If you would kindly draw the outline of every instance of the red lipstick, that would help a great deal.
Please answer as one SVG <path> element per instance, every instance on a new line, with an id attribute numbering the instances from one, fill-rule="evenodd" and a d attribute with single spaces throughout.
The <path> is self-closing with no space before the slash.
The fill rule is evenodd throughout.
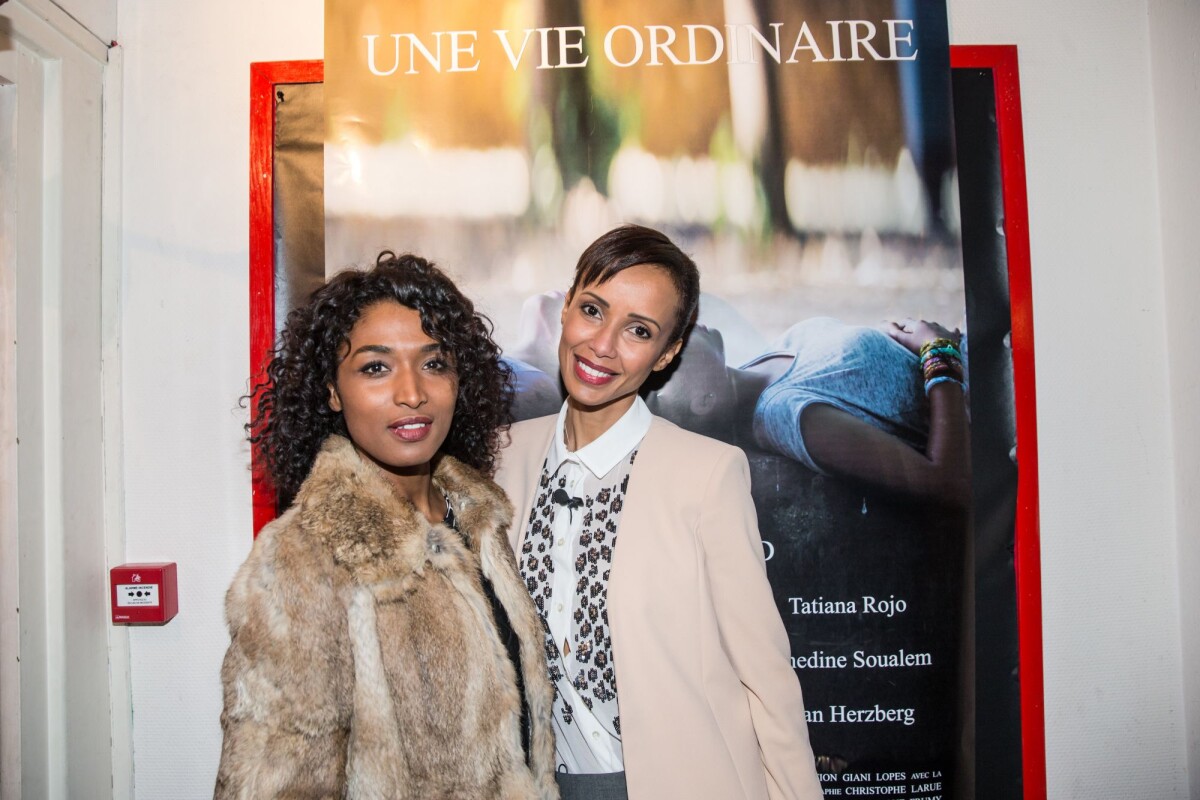
<path id="1" fill-rule="evenodd" d="M 574 372 L 577 378 L 586 383 L 598 386 L 606 384 L 615 378 L 616 373 L 602 368 L 575 354 Z"/>
<path id="2" fill-rule="evenodd" d="M 396 437 L 406 442 L 417 442 L 426 438 L 432 431 L 432 419 L 424 416 L 415 416 L 404 418 L 391 423 L 388 428 Z"/>

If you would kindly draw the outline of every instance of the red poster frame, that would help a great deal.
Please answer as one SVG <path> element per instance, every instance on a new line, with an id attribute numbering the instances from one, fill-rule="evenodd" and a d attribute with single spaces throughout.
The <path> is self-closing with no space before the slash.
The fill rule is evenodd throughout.
<path id="1" fill-rule="evenodd" d="M 1024 800 L 1043 800 L 1047 797 L 1045 747 L 1037 432 L 1031 271 L 1022 114 L 1017 51 L 1016 45 L 976 45 L 950 47 L 951 68 L 991 69 L 993 75 L 1000 160 L 1010 299 L 1012 353 L 1016 427 L 1020 451 L 1015 529 L 1015 572 L 1018 627 L 1018 658 L 1020 681 Z"/>
<path id="2" fill-rule="evenodd" d="M 324 82 L 324 65 L 322 60 L 278 62 L 257 62 L 251 64 L 250 98 L 249 245 L 250 372 L 252 387 L 259 383 L 264 373 L 275 339 L 274 242 L 274 183 L 275 93 L 277 85 Z M 253 536 L 277 515 L 274 489 L 265 476 L 264 466 L 256 448 L 252 448 L 253 502 Z"/>
<path id="3" fill-rule="evenodd" d="M 1039 512 L 1038 507 L 1037 436 L 1031 272 L 1023 133 L 1016 45 L 950 46 L 951 67 L 992 69 L 995 91 L 1010 294 L 1016 425 L 1021 451 L 1015 530 L 1015 565 L 1017 600 L 1024 800 L 1046 800 Z M 276 85 L 323 82 L 323 60 L 251 63 L 249 273 L 250 295 L 250 375 L 260 376 L 273 345 L 275 332 L 274 285 L 273 153 Z M 273 489 L 263 478 L 263 466 L 256 452 L 253 456 L 253 535 L 277 515 Z"/>

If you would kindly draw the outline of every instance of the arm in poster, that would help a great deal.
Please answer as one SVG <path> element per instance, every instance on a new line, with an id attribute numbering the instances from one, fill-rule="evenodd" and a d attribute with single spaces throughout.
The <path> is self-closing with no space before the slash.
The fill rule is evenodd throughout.
<path id="1" fill-rule="evenodd" d="M 287 532 L 277 521 L 263 530 L 230 588 L 226 602 L 231 641 L 222 668 L 224 707 L 221 720 L 224 736 L 214 800 L 260 797 L 340 798 L 343 790 L 349 713 L 337 700 L 348 665 L 337 667 L 350 645 L 337 641 L 345 623 L 334 618 L 345 609 L 333 593 L 332 581 L 322 580 L 301 565 L 303 561 L 278 550 L 296 550 L 276 541 L 275 531 Z M 326 595 L 321 603 L 312 603 L 314 593 Z"/>
<path id="2" fill-rule="evenodd" d="M 849 324 L 833 318 L 813 317 L 794 324 L 765 351 L 737 368 L 727 366 L 727 352 L 722 331 L 697 323 L 675 371 L 665 385 L 652 392 L 646 400 L 654 412 L 690 430 L 742 446 L 751 445 L 792 458 L 813 471 L 918 501 L 948 507 L 965 507 L 970 495 L 968 420 L 961 385 L 942 381 L 925 394 L 920 350 L 924 342 L 937 338 L 957 339 L 959 335 L 933 323 L 905 321 L 909 332 L 897 326 L 884 330 Z"/>
<path id="3" fill-rule="evenodd" d="M 965 507 L 969 501 L 971 481 L 968 423 L 964 393 L 960 383 L 946 382 L 932 387 L 929 393 L 929 434 L 924 453 L 896 437 L 832 405 L 816 403 L 805 409 L 800 419 L 801 433 L 813 460 L 828 474 L 879 487 L 889 492 L 954 507 Z M 902 325 L 890 323 L 883 331 L 914 353 L 919 352 L 923 344 L 936 338 L 958 339 L 959 335 L 935 323 L 909 320 Z"/>
<path id="4" fill-rule="evenodd" d="M 724 449 L 704 490 L 699 529 L 717 622 L 725 651 L 744 689 L 771 800 L 815 799 L 822 797 L 809 740 L 801 688 L 789 661 L 789 641 L 767 580 L 762 544 L 751 494 L 748 462 L 740 449 Z"/>

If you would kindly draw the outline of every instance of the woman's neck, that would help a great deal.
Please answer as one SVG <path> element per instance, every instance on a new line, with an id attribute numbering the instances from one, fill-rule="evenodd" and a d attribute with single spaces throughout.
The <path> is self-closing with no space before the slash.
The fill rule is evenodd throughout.
<path id="1" fill-rule="evenodd" d="M 408 500 L 432 525 L 442 522 L 446 514 L 445 500 L 441 492 L 433 483 L 431 473 L 420 476 L 398 476 L 390 474 L 388 476 L 397 495 Z"/>
<path id="2" fill-rule="evenodd" d="M 375 461 L 383 477 L 397 497 L 409 501 L 432 525 L 441 522 L 445 515 L 445 501 L 440 490 L 433 484 L 431 463 L 400 469 L 390 468 Z M 360 456 L 371 461 L 370 457 L 360 451 Z"/>
<path id="3" fill-rule="evenodd" d="M 567 448 L 572 451 L 576 451 L 595 441 L 617 422 L 632 406 L 638 397 L 635 393 L 603 405 L 591 407 L 583 406 L 568 398 L 564 430 Z"/>

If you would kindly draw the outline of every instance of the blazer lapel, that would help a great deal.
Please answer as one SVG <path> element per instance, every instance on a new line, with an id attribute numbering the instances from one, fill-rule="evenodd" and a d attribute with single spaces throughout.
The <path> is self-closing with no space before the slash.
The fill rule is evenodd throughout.
<path id="1" fill-rule="evenodd" d="M 556 427 L 557 414 L 522 423 L 518 431 L 520 442 L 515 437 L 502 454 L 502 464 L 496 480 L 506 489 L 515 510 L 513 522 L 509 529 L 509 542 L 515 553 L 519 553 L 529 524 L 529 515 L 534 501 L 544 462 Z"/>

